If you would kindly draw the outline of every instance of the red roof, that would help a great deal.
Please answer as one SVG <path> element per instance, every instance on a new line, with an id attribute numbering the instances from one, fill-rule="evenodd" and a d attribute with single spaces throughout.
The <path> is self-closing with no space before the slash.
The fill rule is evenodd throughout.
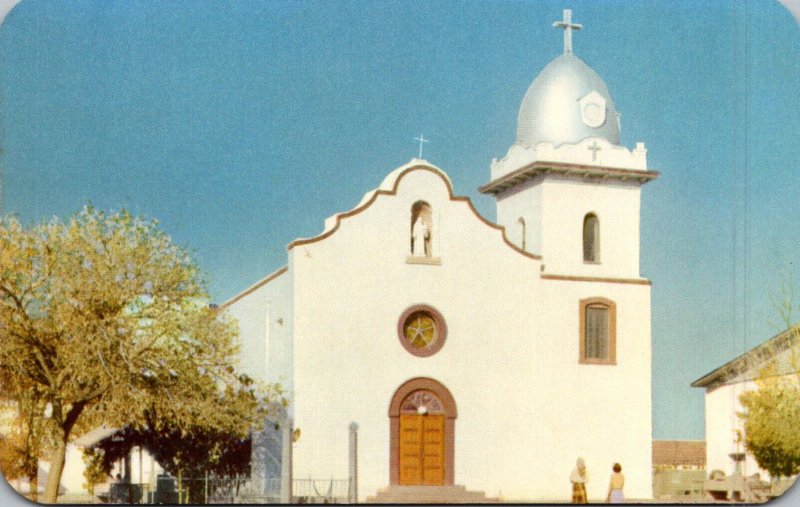
<path id="1" fill-rule="evenodd" d="M 706 442 L 694 440 L 654 440 L 652 447 L 652 460 L 654 466 L 686 466 L 705 467 L 706 463 Z"/>

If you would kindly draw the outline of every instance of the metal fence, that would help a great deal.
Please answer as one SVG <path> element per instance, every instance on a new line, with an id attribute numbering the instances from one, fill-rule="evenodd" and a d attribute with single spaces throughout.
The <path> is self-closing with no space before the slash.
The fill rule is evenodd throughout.
<path id="1" fill-rule="evenodd" d="M 319 479 L 310 478 L 306 479 L 293 479 L 292 484 L 292 494 L 291 503 L 300 504 L 349 503 L 351 483 L 350 479 Z M 240 489 L 241 493 L 228 499 L 228 503 L 247 504 L 280 503 L 282 499 L 281 490 L 281 479 L 268 479 L 258 491 L 254 491 L 250 483 L 244 484 Z"/>
<path id="2" fill-rule="evenodd" d="M 344 503 L 349 501 L 350 495 L 350 479 L 310 479 L 295 479 L 293 482 L 293 501 L 296 503 Z"/>

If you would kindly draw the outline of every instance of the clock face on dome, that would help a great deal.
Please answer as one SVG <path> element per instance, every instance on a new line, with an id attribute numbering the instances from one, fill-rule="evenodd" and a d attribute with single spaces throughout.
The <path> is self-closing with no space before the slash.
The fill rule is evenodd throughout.
<path id="1" fill-rule="evenodd" d="M 584 124 L 590 127 L 595 128 L 602 126 L 605 122 L 606 118 L 606 101 L 597 91 L 593 91 L 579 100 L 581 114 L 581 118 Z"/>

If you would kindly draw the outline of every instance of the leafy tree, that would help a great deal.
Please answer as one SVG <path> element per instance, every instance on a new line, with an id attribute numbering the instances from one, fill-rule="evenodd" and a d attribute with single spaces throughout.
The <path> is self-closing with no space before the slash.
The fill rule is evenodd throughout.
<path id="1" fill-rule="evenodd" d="M 95 485 L 105 482 L 111 469 L 104 469 L 100 451 L 94 448 L 88 448 L 83 450 L 83 455 L 82 457 L 85 467 L 83 474 L 86 481 L 83 486 L 90 494 L 94 494 Z"/>
<path id="2" fill-rule="evenodd" d="M 185 435 L 196 427 L 242 437 L 264 417 L 265 403 L 257 386 L 243 384 L 231 365 L 235 352 L 236 329 L 231 320 L 208 306 L 208 298 L 196 264 L 152 221 L 145 221 L 124 212 L 109 214 L 87 207 L 64 223 L 57 219 L 25 229 L 13 216 L 0 220 L 0 392 L 0 397 L 16 402 L 24 392 L 35 393 L 48 410 L 17 404 L 18 410 L 40 427 L 47 428 L 54 443 L 48 447 L 51 466 L 43 501 L 55 503 L 68 442 L 76 435 L 101 424 L 118 427 L 154 424 L 155 429 L 167 428 Z M 221 395 L 226 404 L 217 406 Z"/>
<path id="3" fill-rule="evenodd" d="M 800 420 L 800 380 L 797 375 L 776 375 L 772 373 L 766 373 L 766 377 L 757 381 L 758 389 L 740 394 L 740 400 L 746 411 L 743 415 L 745 420 L 745 445 L 755 458 L 760 467 L 776 477 L 786 477 L 800 473 L 800 434 L 797 430 L 797 425 Z"/>
<path id="4" fill-rule="evenodd" d="M 745 422 L 745 444 L 749 452 L 752 453 L 760 467 L 775 477 L 786 477 L 800 473 L 800 434 L 797 430 L 797 425 L 800 420 L 800 367 L 800 326 L 793 326 L 793 289 L 792 276 L 781 286 L 781 298 L 772 302 L 778 310 L 786 326 L 790 345 L 788 352 L 788 371 L 785 365 L 776 364 L 774 358 L 760 371 L 756 390 L 744 392 L 738 397 L 745 410 L 740 416 Z"/>

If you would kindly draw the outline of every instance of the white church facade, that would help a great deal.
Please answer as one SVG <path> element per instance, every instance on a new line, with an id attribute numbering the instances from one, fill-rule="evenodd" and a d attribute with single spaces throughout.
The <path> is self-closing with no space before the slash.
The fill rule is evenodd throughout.
<path id="1" fill-rule="evenodd" d="M 296 478 L 347 478 L 352 464 L 348 456 L 348 427 L 358 425 L 357 467 L 358 501 L 381 499 L 393 490 L 458 486 L 508 500 L 570 500 L 569 476 L 578 457 L 584 458 L 589 472 L 588 498 L 604 501 L 612 463 L 622 463 L 627 498 L 652 498 L 652 467 L 650 281 L 639 274 L 640 188 L 659 174 L 648 169 L 644 144 L 629 149 L 619 144 L 619 116 L 609 91 L 598 74 L 571 52 L 571 31 L 581 28 L 564 15 L 565 52 L 546 66 L 530 86 L 519 111 L 517 138 L 505 157 L 492 163 L 489 182 L 479 190 L 497 199 L 496 224 L 479 215 L 467 197 L 455 196 L 447 172 L 419 158 L 392 171 L 352 209 L 328 218 L 320 235 L 290 243 L 286 265 L 220 306 L 240 321 L 241 368 L 256 378 L 283 384 L 290 396 L 288 417 L 300 436 L 282 456 L 280 469 Z"/>

